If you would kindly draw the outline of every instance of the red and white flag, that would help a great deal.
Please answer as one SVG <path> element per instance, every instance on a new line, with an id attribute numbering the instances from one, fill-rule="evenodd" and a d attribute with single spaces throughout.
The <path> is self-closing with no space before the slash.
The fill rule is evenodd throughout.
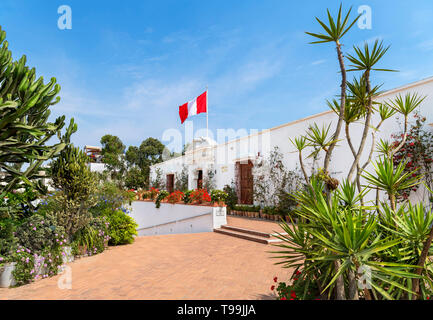
<path id="1" fill-rule="evenodd" d="M 206 113 L 207 111 L 207 91 L 205 91 L 205 92 L 196 98 L 184 104 L 179 107 L 179 113 L 181 121 L 182 124 L 188 117 L 202 113 Z"/>

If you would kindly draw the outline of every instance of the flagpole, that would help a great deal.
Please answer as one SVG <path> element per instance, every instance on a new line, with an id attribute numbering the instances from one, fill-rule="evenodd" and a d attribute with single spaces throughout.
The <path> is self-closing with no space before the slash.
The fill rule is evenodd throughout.
<path id="1" fill-rule="evenodd" d="M 206 86 L 206 116 L 207 132 L 207 138 L 209 138 L 209 134 L 208 121 L 209 106 L 208 105 L 208 86 Z"/>

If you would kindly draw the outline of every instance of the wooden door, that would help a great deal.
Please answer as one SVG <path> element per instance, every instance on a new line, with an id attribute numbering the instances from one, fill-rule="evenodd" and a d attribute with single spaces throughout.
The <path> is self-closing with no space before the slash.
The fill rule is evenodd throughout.
<path id="1" fill-rule="evenodd" d="M 249 162 L 246 164 L 240 164 L 239 168 L 240 202 L 242 204 L 253 204 L 253 180 L 252 169 L 253 165 L 251 161 L 247 161 Z"/>
<path id="2" fill-rule="evenodd" d="M 201 170 L 199 170 L 198 173 L 197 185 L 197 189 L 202 189 L 203 185 L 203 171 Z"/>
<path id="3" fill-rule="evenodd" d="M 166 188 L 169 193 L 172 193 L 174 190 L 174 174 L 168 174 L 166 177 Z"/>

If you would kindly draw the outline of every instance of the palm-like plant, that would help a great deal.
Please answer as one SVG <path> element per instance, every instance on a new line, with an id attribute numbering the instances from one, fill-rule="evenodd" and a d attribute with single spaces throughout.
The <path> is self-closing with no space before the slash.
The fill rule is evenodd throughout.
<path id="1" fill-rule="evenodd" d="M 373 107 L 373 98 L 375 93 L 378 89 L 378 87 L 371 88 L 370 77 L 371 71 L 394 71 L 394 70 L 379 68 L 375 68 L 375 66 L 385 54 L 390 47 L 384 47 L 382 43 L 376 40 L 372 48 L 370 48 L 368 43 L 365 43 L 363 50 L 355 46 L 354 49 L 357 57 L 349 54 L 348 57 L 352 68 L 348 71 L 362 71 L 363 73 L 360 84 L 365 84 L 365 90 L 366 102 L 365 106 L 366 110 L 365 122 L 360 144 L 354 160 L 348 174 L 348 178 L 350 180 L 356 168 L 360 173 L 359 166 L 359 162 L 364 149 L 370 125 L 372 115 L 374 110 Z"/>
<path id="2" fill-rule="evenodd" d="M 349 18 L 351 11 L 351 7 L 346 14 L 343 14 L 342 9 L 342 5 L 340 5 L 337 17 L 335 20 L 327 9 L 328 24 L 326 24 L 316 17 L 317 22 L 320 24 L 324 31 L 324 33 L 315 33 L 307 32 L 305 33 L 319 40 L 311 42 L 313 44 L 335 42 L 341 75 L 341 84 L 340 107 L 339 117 L 332 141 L 327 152 L 326 153 L 324 163 L 324 171 L 327 172 L 333 150 L 339 137 L 344 117 L 344 110 L 346 103 L 346 71 L 343 54 L 340 41 L 345 34 L 349 31 L 361 15 L 359 15 L 350 23 Z"/>
<path id="3" fill-rule="evenodd" d="M 329 137 L 329 132 L 331 124 L 327 125 L 329 126 L 324 125 L 320 128 L 316 123 L 311 124 L 309 127 L 305 137 L 306 141 L 308 141 L 309 145 L 313 147 L 314 151 L 308 157 L 315 157 L 321 151 L 329 152 L 329 149 L 331 145 L 338 142 Z"/>
<path id="4" fill-rule="evenodd" d="M 391 234 L 383 236 L 379 217 L 368 213 L 367 208 L 357 205 L 358 200 L 355 194 L 355 187 L 348 182 L 342 184 L 340 191 L 332 194 L 331 202 L 327 200 L 323 192 L 323 183 L 313 177 L 305 190 L 300 191 L 293 196 L 299 204 L 295 212 L 301 218 L 301 222 L 290 226 L 284 222 L 280 225 L 286 234 L 277 235 L 284 243 L 275 245 L 283 250 L 274 252 L 285 267 L 293 267 L 306 273 L 310 281 L 316 281 L 322 293 L 330 297 L 336 288 L 336 283 L 340 277 L 344 279 L 350 299 L 358 299 L 361 292 L 366 299 L 394 299 L 397 292 L 413 292 L 402 283 L 402 279 L 421 278 L 412 272 L 416 267 L 412 264 L 380 260 L 379 257 L 386 256 L 386 251 L 401 243 L 402 239 Z M 366 280 L 372 291 L 358 287 L 358 271 L 361 266 L 371 269 L 372 276 Z M 334 268 L 337 261 L 338 269 Z"/>
<path id="5" fill-rule="evenodd" d="M 418 169 L 408 172 L 404 172 L 407 162 L 400 162 L 395 168 L 392 159 L 386 157 L 382 157 L 373 164 L 375 171 L 375 175 L 367 172 L 362 176 L 370 183 L 370 187 L 372 186 L 387 192 L 390 202 L 392 210 L 396 211 L 396 195 L 398 191 L 410 188 L 420 183 L 421 176 L 417 175 L 413 176 L 413 173 Z"/>
<path id="6" fill-rule="evenodd" d="M 290 141 L 295 147 L 298 151 L 299 160 L 302 172 L 307 183 L 308 183 L 308 175 L 307 175 L 303 161 L 303 157 L 302 152 L 309 144 L 308 144 L 305 136 L 299 136 L 301 137 L 297 137 L 293 140 L 289 138 Z"/>
<path id="7" fill-rule="evenodd" d="M 386 105 L 395 111 L 403 115 L 404 119 L 404 129 L 403 138 L 400 144 L 392 150 L 392 156 L 399 150 L 400 150 L 405 143 L 407 138 L 408 117 L 410 113 L 412 113 L 424 100 L 427 96 L 420 96 L 416 93 L 408 93 L 403 97 L 400 93 L 394 100 L 386 101 Z"/>

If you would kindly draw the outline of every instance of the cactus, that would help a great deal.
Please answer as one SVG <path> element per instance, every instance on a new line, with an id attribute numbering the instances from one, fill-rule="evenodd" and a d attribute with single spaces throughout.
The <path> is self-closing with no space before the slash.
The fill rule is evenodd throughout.
<path id="1" fill-rule="evenodd" d="M 70 141 L 70 135 L 78 129 L 72 118 L 64 136 L 61 135 L 61 131 L 65 124 L 65 116 L 58 117 L 53 123 L 48 121 L 51 112 L 49 108 L 60 101 L 59 93 L 60 87 L 53 77 L 46 85 L 42 77 L 36 78 L 36 69 L 26 66 L 26 55 L 22 56 L 18 61 L 13 61 L 11 52 L 8 48 L 8 44 L 6 40 L 6 32 L 0 28 L 0 196 L 17 188 L 24 183 L 41 191 L 45 189 L 40 180 L 43 176 L 41 166 L 43 162 L 57 156 Z M 48 146 L 48 140 L 56 134 L 59 142 Z"/>

